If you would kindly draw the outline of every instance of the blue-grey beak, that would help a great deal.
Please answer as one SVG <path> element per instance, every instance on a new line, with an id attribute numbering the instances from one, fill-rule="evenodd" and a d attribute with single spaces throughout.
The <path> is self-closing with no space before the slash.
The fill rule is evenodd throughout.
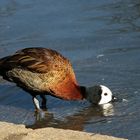
<path id="1" fill-rule="evenodd" d="M 118 98 L 116 98 L 113 94 L 112 98 L 112 102 L 114 102 L 118 100 Z"/>

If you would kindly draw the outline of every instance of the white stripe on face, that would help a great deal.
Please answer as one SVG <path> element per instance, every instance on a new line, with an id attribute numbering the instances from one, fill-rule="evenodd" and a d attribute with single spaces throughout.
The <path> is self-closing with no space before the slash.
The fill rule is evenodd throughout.
<path id="1" fill-rule="evenodd" d="M 102 90 L 101 99 L 99 103 L 100 104 L 105 104 L 111 101 L 112 99 L 112 94 L 111 90 L 107 87 L 102 85 L 100 85 Z"/>

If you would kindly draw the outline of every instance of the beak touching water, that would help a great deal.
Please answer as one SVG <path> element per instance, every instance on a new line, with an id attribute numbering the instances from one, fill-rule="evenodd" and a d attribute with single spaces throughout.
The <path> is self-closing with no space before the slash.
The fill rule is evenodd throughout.
<path id="1" fill-rule="evenodd" d="M 116 98 L 113 94 L 112 98 L 112 102 L 116 102 L 118 99 L 119 98 Z"/>

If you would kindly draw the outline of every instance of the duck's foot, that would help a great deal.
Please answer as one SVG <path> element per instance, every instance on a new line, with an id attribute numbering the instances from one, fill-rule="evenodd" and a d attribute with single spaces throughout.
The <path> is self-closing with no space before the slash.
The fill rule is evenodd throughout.
<path id="1" fill-rule="evenodd" d="M 36 109 L 38 110 L 35 110 L 35 116 L 37 121 L 40 120 L 45 119 L 45 115 L 47 110 L 45 110 L 39 109 L 40 110 Z"/>

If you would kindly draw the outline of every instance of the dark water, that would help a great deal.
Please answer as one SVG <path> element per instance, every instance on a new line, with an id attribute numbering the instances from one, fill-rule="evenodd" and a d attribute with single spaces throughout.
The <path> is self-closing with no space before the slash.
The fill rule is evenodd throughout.
<path id="1" fill-rule="evenodd" d="M 59 1 L 55 0 L 24 0 L 20 1 L 16 0 L 0 0 L 0 57 L 8 55 L 20 49 L 27 47 L 45 47 L 55 49 L 71 60 L 78 80 L 80 84 L 89 86 L 96 84 L 103 84 L 109 86 L 117 97 L 128 99 L 128 102 L 118 102 L 98 107 L 90 105 L 87 101 L 72 102 L 64 101 L 52 97 L 48 97 L 48 111 L 44 120 L 37 120 L 38 116 L 34 116 L 34 108 L 30 96 L 13 84 L 0 80 L 0 120 L 17 123 L 22 123 L 27 125 L 27 127 L 37 128 L 44 127 L 51 127 L 71 129 L 104 134 L 127 138 L 134 140 L 140 139 L 140 67 L 140 1 L 138 0 L 85 0 L 70 0 L 72 1 L 63 0 Z"/>

